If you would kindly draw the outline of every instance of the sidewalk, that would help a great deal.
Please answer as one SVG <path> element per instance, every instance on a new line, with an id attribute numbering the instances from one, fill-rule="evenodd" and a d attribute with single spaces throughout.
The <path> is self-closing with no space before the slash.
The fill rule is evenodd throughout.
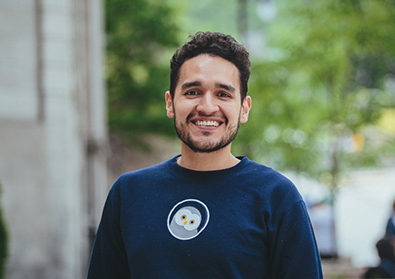
<path id="1" fill-rule="evenodd" d="M 340 258 L 336 259 L 326 259 L 322 260 L 322 264 L 324 276 L 325 279 L 345 279 L 358 278 L 362 278 L 362 274 L 363 274 L 365 269 L 363 268 L 357 268 L 353 266 L 352 265 L 351 260 L 347 258 Z"/>

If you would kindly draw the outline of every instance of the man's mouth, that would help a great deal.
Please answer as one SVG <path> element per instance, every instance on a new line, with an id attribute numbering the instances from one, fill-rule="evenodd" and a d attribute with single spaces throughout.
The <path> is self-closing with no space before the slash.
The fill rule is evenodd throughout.
<path id="1" fill-rule="evenodd" d="M 198 126 L 211 127 L 216 127 L 220 125 L 219 122 L 215 121 L 195 121 L 194 124 Z"/>

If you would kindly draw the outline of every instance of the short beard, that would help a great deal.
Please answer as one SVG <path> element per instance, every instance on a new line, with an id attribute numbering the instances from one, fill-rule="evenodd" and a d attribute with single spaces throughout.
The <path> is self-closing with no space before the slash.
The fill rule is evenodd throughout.
<path id="1" fill-rule="evenodd" d="M 183 129 L 184 124 L 177 125 L 177 121 L 176 114 L 174 114 L 174 124 L 176 132 L 181 141 L 185 143 L 191 150 L 197 153 L 209 153 L 217 151 L 229 145 L 236 137 L 240 126 L 239 122 L 238 120 L 237 125 L 230 126 L 229 129 L 230 133 L 222 137 L 219 142 L 202 144 L 192 139 L 191 135 Z M 203 132 L 203 135 L 208 137 L 212 133 L 207 131 L 208 132 Z"/>

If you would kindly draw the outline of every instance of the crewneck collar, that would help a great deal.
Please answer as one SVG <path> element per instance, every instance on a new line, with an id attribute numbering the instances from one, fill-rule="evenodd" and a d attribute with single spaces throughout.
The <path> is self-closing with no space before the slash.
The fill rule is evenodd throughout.
<path id="1" fill-rule="evenodd" d="M 229 168 L 219 170 L 207 171 L 198 171 L 185 168 L 181 166 L 177 163 L 177 159 L 182 155 L 179 154 L 168 161 L 168 167 L 170 171 L 174 174 L 178 176 L 191 177 L 199 177 L 200 179 L 205 177 L 209 178 L 225 176 L 231 173 L 233 174 L 238 172 L 244 168 L 248 164 L 249 160 L 246 156 L 237 156 L 236 158 L 240 160 L 236 165 Z"/>

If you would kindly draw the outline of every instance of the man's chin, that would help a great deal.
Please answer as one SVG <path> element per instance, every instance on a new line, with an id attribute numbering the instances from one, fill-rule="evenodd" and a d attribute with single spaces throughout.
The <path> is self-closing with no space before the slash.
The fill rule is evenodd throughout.
<path id="1" fill-rule="evenodd" d="M 211 137 L 213 133 L 209 132 L 209 135 L 205 135 L 201 136 L 201 134 L 197 137 L 196 137 L 189 133 L 185 133 L 182 129 L 179 129 L 175 124 L 176 131 L 178 136 L 185 145 L 194 152 L 199 153 L 212 153 L 222 149 L 228 146 L 235 138 L 237 134 L 238 130 L 238 126 L 227 136 L 215 140 Z"/>

